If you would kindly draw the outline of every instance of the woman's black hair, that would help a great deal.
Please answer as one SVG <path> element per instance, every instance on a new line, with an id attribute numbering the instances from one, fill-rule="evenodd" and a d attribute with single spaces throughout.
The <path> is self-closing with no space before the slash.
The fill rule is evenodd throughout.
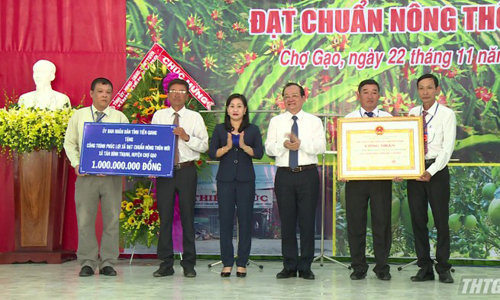
<path id="1" fill-rule="evenodd" d="M 230 117 L 228 113 L 228 108 L 230 104 L 233 99 L 240 99 L 246 109 L 243 116 L 242 122 L 238 131 L 240 133 L 250 124 L 249 119 L 247 100 L 244 95 L 236 93 L 231 95 L 230 95 L 226 101 L 225 116 L 225 122 L 224 120 L 225 127 L 229 132 L 233 131 L 233 126 L 232 128 Z"/>

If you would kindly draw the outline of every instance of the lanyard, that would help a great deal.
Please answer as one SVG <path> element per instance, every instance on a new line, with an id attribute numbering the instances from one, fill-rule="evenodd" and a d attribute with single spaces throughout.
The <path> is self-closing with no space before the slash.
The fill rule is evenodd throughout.
<path id="1" fill-rule="evenodd" d="M 104 118 L 105 114 L 103 112 L 103 116 L 102 114 L 96 121 L 95 119 L 92 106 L 90 107 L 91 109 L 91 111 L 93 122 L 99 122 Z"/>
<path id="2" fill-rule="evenodd" d="M 432 121 L 434 117 L 437 113 L 438 107 L 439 107 L 439 103 L 438 102 L 435 110 L 435 112 L 432 116 L 431 119 L 427 122 L 426 123 L 424 119 L 425 126 L 424 124 L 424 128 L 426 128 L 431 121 Z M 420 116 L 422 116 L 423 105 L 422 105 L 420 113 Z"/>

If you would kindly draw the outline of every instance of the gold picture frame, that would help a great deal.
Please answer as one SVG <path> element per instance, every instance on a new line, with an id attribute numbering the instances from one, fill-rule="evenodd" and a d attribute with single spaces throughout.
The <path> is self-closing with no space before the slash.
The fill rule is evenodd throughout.
<path id="1" fill-rule="evenodd" d="M 338 178 L 348 180 L 378 180 L 391 179 L 398 177 L 405 179 L 417 179 L 425 172 L 425 163 L 423 133 L 423 120 L 421 116 L 416 117 L 394 117 L 372 118 L 338 118 L 337 123 L 337 154 Z"/>

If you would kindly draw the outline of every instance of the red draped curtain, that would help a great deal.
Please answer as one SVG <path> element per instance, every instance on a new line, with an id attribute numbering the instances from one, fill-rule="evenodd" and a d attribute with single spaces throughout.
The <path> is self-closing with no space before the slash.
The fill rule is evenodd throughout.
<path id="1" fill-rule="evenodd" d="M 51 61 L 57 66 L 56 77 L 52 84 L 53 89 L 69 96 L 73 105 L 82 104 L 86 106 L 92 104 L 89 93 L 91 81 L 97 77 L 105 77 L 112 80 L 116 92 L 126 80 L 126 1 L 120 0 L 101 1 L 97 0 L 1 0 L 0 10 L 0 108 L 5 105 L 4 93 L 10 96 L 23 94 L 36 88 L 32 78 L 32 65 L 41 58 Z M 14 251 L 14 190 L 12 163 L 4 153 L 0 158 L 0 252 Z M 77 246 L 77 228 L 74 199 L 74 189 L 75 175 L 71 167 L 66 202 L 63 248 L 67 250 L 75 250 Z"/>

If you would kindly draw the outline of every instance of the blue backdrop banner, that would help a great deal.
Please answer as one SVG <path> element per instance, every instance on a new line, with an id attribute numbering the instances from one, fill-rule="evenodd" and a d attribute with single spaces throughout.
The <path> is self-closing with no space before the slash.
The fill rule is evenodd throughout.
<path id="1" fill-rule="evenodd" d="M 176 136 L 173 133 L 174 125 L 149 125 L 127 124 L 105 123 L 85 123 L 84 128 L 82 147 L 80 162 L 80 174 L 89 174 L 123 175 L 132 176 L 144 176 L 173 177 L 174 148 Z"/>

